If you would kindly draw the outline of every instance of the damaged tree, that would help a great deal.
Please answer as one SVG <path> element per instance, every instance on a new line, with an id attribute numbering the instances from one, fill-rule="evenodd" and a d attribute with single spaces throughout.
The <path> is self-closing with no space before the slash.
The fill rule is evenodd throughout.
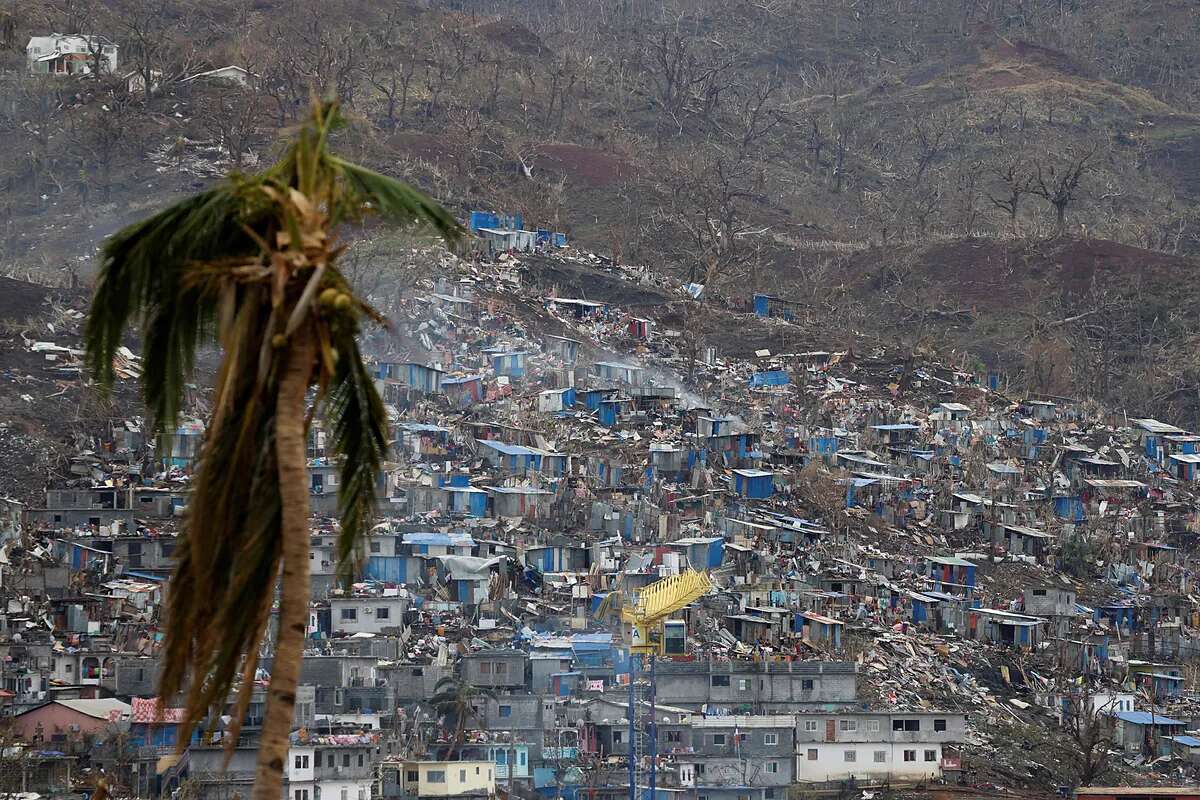
<path id="1" fill-rule="evenodd" d="M 1081 686 L 1068 692 L 1064 699 L 1064 722 L 1072 747 L 1071 754 L 1078 783 L 1081 787 L 1090 785 L 1107 770 L 1110 756 L 1111 730 L 1109 711 L 1093 692 L 1091 686 L 1085 679 Z"/>
<path id="2" fill-rule="evenodd" d="M 187 707 L 178 742 L 185 748 L 195 726 L 239 684 L 228 743 L 235 743 L 249 702 L 278 577 L 281 602 L 268 703 L 257 760 L 254 798 L 276 800 L 280 796 L 309 607 L 309 505 L 305 457 L 308 388 L 317 385 L 316 404 L 332 429 L 335 453 L 341 458 L 338 554 L 341 568 L 347 571 L 374 512 L 374 483 L 386 451 L 386 415 L 357 347 L 360 321 L 382 319 L 357 296 L 339 269 L 338 226 L 374 213 L 394 223 L 427 223 L 448 239 L 458 236 L 458 226 L 446 212 L 408 186 L 338 158 L 327 148 L 330 135 L 342 124 L 336 102 L 315 105 L 310 119 L 276 165 L 256 176 L 233 175 L 219 185 L 116 233 L 106 244 L 86 333 L 89 370 L 106 387 L 114 382 L 113 358 L 129 325 L 136 319 L 145 341 L 143 392 L 161 442 L 173 430 L 198 348 L 214 338 L 223 349 L 209 422 L 173 576 L 160 696 L 185 695 Z"/>
<path id="3" fill-rule="evenodd" d="M 1078 198 L 1080 183 L 1090 161 L 1097 151 L 1098 147 L 1094 146 L 1080 153 L 1075 153 L 1068 151 L 1066 159 L 1061 163 L 1037 163 L 1034 168 L 1033 179 L 1029 188 L 1032 193 L 1046 200 L 1055 211 L 1056 228 L 1059 235 L 1065 230 L 1065 217 L 1068 206 Z"/>

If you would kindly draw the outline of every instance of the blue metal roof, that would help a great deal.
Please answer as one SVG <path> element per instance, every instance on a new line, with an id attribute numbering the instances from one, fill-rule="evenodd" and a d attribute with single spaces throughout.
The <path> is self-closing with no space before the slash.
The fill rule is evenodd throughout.
<path id="1" fill-rule="evenodd" d="M 467 375 L 469 376 L 453 377 L 444 377 L 441 382 L 443 386 L 450 385 L 458 385 L 473 381 L 480 380 L 485 376 L 481 375 Z"/>
<path id="2" fill-rule="evenodd" d="M 162 576 L 156 575 L 149 573 L 130 570 L 125 570 L 124 575 L 154 582 L 165 582 L 166 578 Z"/>
<path id="3" fill-rule="evenodd" d="M 418 432 L 428 432 L 451 433 L 450 429 L 441 426 L 424 423 L 399 423 L 396 428 L 403 430 Z"/>
<path id="4" fill-rule="evenodd" d="M 403 534 L 402 539 L 403 544 L 445 546 L 474 546 L 473 537 L 468 534 L 458 533 L 452 534 L 436 532 L 413 532 Z"/>
<path id="5" fill-rule="evenodd" d="M 1200 747 L 1200 738 L 1186 735 L 1181 735 L 1177 736 L 1171 737 L 1174 742 L 1181 744 L 1187 747 Z"/>
<path id="6" fill-rule="evenodd" d="M 1138 711 L 1115 712 L 1113 716 L 1120 720 L 1134 724 L 1143 725 L 1187 726 L 1185 722 L 1173 719 L 1160 714 L 1151 714 L 1150 712 Z"/>
<path id="7" fill-rule="evenodd" d="M 523 446 L 510 444 L 500 441 L 479 439 L 478 443 L 491 448 L 505 455 L 540 455 L 541 451 Z"/>

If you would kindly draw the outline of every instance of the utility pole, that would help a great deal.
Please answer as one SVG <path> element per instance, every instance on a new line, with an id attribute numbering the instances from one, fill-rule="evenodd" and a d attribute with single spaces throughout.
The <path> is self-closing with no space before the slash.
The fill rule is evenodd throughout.
<path id="1" fill-rule="evenodd" d="M 636 782 L 637 769 L 636 764 L 635 748 L 637 719 L 636 692 L 637 669 L 640 656 L 632 652 L 630 656 L 629 689 L 628 697 L 629 709 L 629 718 L 627 752 L 629 789 L 628 800 L 638 800 Z"/>
<path id="2" fill-rule="evenodd" d="M 657 776 L 657 730 L 656 707 L 656 663 L 657 659 L 655 654 L 649 654 L 648 658 L 650 663 L 650 678 L 648 694 L 650 720 L 649 731 L 649 757 L 650 761 L 649 784 L 649 800 L 657 800 L 656 790 Z"/>

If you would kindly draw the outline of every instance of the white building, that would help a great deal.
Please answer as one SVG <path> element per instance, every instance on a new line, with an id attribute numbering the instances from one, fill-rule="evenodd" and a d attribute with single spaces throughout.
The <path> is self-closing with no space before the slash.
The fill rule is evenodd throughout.
<path id="1" fill-rule="evenodd" d="M 797 715 L 796 738 L 797 757 L 796 782 L 803 783 L 854 780 L 862 782 L 916 782 L 940 779 L 948 762 L 944 747 L 965 739 L 965 714 L 951 712 L 858 712 L 856 713 Z"/>
<path id="2" fill-rule="evenodd" d="M 392 629 L 402 628 L 404 614 L 408 607 L 409 601 L 407 597 L 397 595 L 381 595 L 340 597 L 330 598 L 331 620 L 332 630 L 348 635 L 357 634 L 379 634 Z"/>
<path id="3" fill-rule="evenodd" d="M 341 735 L 337 736 L 314 736 L 303 742 L 294 741 L 289 749 L 286 794 L 288 800 L 371 800 L 378 739 L 368 735 Z"/>
<path id="4" fill-rule="evenodd" d="M 47 36 L 33 36 L 28 42 L 26 50 L 30 71 L 36 74 L 71 75 L 91 75 L 98 60 L 102 74 L 116 74 L 118 62 L 118 46 L 103 36 L 53 33 Z"/>
<path id="5" fill-rule="evenodd" d="M 248 70 L 243 67 L 235 65 L 226 66 L 202 72 L 183 78 L 180 83 L 202 82 L 230 83 L 245 87 L 249 85 L 256 76 Z"/>

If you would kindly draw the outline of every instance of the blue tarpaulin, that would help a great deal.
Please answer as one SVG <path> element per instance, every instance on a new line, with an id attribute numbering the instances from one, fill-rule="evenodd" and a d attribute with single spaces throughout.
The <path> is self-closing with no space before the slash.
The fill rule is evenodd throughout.
<path id="1" fill-rule="evenodd" d="M 751 375 L 749 382 L 750 387 L 773 386 L 780 386 L 790 384 L 790 379 L 786 371 L 780 370 L 774 370 L 772 371 L 758 372 Z"/>

